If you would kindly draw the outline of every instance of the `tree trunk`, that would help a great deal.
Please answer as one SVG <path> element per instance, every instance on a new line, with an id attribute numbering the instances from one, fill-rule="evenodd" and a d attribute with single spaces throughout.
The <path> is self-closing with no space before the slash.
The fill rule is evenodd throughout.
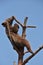
<path id="1" fill-rule="evenodd" d="M 24 48 L 24 46 L 20 52 L 20 54 L 18 54 L 18 65 L 22 65 L 23 61 L 23 58 Z"/>
<path id="2" fill-rule="evenodd" d="M 23 55 L 20 54 L 18 57 L 18 65 L 22 65 L 23 61 Z"/>

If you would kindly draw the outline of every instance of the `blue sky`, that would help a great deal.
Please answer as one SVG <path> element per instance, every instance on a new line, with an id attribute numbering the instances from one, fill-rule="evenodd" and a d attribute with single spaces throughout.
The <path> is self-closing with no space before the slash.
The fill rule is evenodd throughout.
<path id="1" fill-rule="evenodd" d="M 35 25 L 38 27 L 35 29 L 27 29 L 26 32 L 26 36 L 27 34 L 26 39 L 29 40 L 33 51 L 34 51 L 43 44 L 43 0 L 0 0 L 0 65 L 13 65 L 14 60 L 17 64 L 18 57 L 18 53 L 17 55 L 16 51 L 13 50 L 12 46 L 5 33 L 5 29 L 2 27 L 1 23 L 7 18 L 11 17 L 13 14 L 22 24 L 23 22 L 25 17 L 26 17 L 27 15 L 28 19 L 27 25 Z M 39 65 L 43 65 L 43 50 L 41 50 L 38 54 L 29 61 L 26 65 L 37 65 L 35 64 Z M 30 54 L 29 53 L 25 55 L 24 58 L 28 57 Z M 20 27 L 19 34 L 21 35 L 22 30 Z"/>

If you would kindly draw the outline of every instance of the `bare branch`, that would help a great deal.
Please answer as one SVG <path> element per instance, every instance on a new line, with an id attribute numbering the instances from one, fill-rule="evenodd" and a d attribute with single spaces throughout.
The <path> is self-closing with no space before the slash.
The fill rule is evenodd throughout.
<path id="1" fill-rule="evenodd" d="M 36 26 L 24 26 L 24 28 L 36 28 Z"/>
<path id="2" fill-rule="evenodd" d="M 34 53 L 35 54 L 30 55 L 27 59 L 25 59 L 22 65 L 24 65 L 33 57 L 42 49 L 43 49 L 43 44 L 40 48 L 39 46 L 39 50 L 38 48 Z"/>
<path id="3" fill-rule="evenodd" d="M 24 26 L 14 17 L 16 19 L 14 19 L 17 23 L 21 25 L 22 28 Z"/>
<path id="4" fill-rule="evenodd" d="M 29 17 L 25 17 L 24 22 L 24 24 L 21 24 L 14 16 L 14 19 L 17 23 L 21 25 L 22 28 L 36 28 L 36 26 L 26 26 L 26 25 L 28 18 Z"/>
<path id="5" fill-rule="evenodd" d="M 30 52 L 26 51 L 22 54 L 25 55 L 27 53 L 28 53 Z"/>
<path id="6" fill-rule="evenodd" d="M 24 22 L 25 27 L 28 19 L 28 18 L 29 17 L 25 17 Z"/>
<path id="7" fill-rule="evenodd" d="M 25 38 L 26 36 L 26 27 L 23 26 L 27 26 L 26 25 L 28 18 L 29 17 L 25 17 L 24 22 L 22 29 L 22 37 Z"/>

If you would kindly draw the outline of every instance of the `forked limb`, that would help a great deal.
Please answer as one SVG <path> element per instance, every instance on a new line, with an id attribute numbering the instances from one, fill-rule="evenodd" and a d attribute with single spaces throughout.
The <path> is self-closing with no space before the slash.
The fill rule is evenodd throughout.
<path id="1" fill-rule="evenodd" d="M 35 54 L 30 55 L 27 59 L 25 59 L 22 65 L 24 65 L 31 59 L 41 50 L 43 49 L 43 45 L 37 49 L 34 53 Z"/>

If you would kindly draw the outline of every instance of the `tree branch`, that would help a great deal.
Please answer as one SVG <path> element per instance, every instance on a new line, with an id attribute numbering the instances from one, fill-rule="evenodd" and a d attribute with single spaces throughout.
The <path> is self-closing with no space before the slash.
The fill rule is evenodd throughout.
<path id="1" fill-rule="evenodd" d="M 24 22 L 22 29 L 22 37 L 25 38 L 26 36 L 26 27 L 23 26 L 27 26 L 26 25 L 28 18 L 29 17 L 25 17 Z"/>
<path id="2" fill-rule="evenodd" d="M 14 17 L 14 20 L 19 24 L 20 24 L 21 27 L 24 28 L 36 28 L 36 26 L 26 26 L 26 25 L 28 18 L 29 17 L 25 17 L 24 22 L 24 24 L 22 24 Z"/>
<path id="3" fill-rule="evenodd" d="M 22 28 L 23 26 L 14 16 L 14 19 L 17 23 L 21 25 Z"/>
<path id="4" fill-rule="evenodd" d="M 43 45 L 37 49 L 34 53 L 35 54 L 30 55 L 27 59 L 25 59 L 22 65 L 24 65 L 33 57 L 42 49 L 43 49 Z"/>
<path id="5" fill-rule="evenodd" d="M 36 28 L 36 26 L 23 26 L 26 28 Z"/>
<path id="6" fill-rule="evenodd" d="M 27 53 L 29 53 L 29 51 L 26 51 L 22 54 L 25 55 Z"/>

